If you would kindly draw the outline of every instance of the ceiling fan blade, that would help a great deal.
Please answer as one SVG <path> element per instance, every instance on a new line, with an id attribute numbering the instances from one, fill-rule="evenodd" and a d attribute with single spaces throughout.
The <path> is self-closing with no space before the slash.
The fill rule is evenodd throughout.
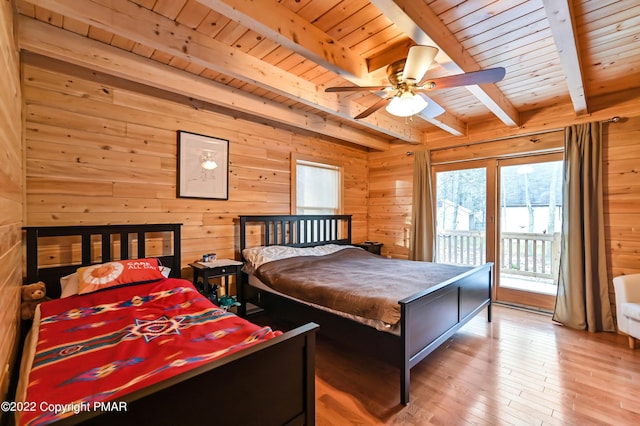
<path id="1" fill-rule="evenodd" d="M 416 93 L 416 95 L 420 96 L 427 101 L 427 107 L 420 112 L 420 116 L 421 115 L 432 118 L 436 117 L 444 113 L 445 109 L 423 93 Z"/>
<path id="2" fill-rule="evenodd" d="M 362 87 L 358 86 L 348 86 L 344 87 L 330 87 L 325 89 L 325 92 L 337 92 L 358 91 L 374 91 L 388 89 L 390 86 L 366 86 Z"/>
<path id="3" fill-rule="evenodd" d="M 414 83 L 421 80 L 433 61 L 434 58 L 438 52 L 437 48 L 430 46 L 414 46 L 410 48 L 404 67 L 402 76 L 403 80 L 413 80 Z"/>
<path id="4" fill-rule="evenodd" d="M 455 87 L 490 83 L 494 83 L 500 81 L 504 78 L 506 72 L 505 68 L 499 67 L 489 69 L 466 73 L 427 80 L 416 87 L 419 90 L 432 90 Z"/>
<path id="5" fill-rule="evenodd" d="M 374 112 L 385 106 L 389 103 L 392 98 L 393 97 L 388 97 L 390 98 L 383 98 L 367 109 L 356 116 L 355 119 L 359 119 L 364 118 L 370 115 Z"/>

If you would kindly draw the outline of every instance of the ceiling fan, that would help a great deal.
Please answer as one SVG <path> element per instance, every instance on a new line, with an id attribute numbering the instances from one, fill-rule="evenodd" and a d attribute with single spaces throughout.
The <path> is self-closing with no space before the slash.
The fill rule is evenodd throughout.
<path id="1" fill-rule="evenodd" d="M 500 67 L 455 75 L 432 79 L 422 80 L 438 51 L 434 46 L 414 46 L 409 49 L 407 58 L 395 62 L 387 66 L 387 77 L 391 86 L 366 86 L 328 87 L 324 92 L 373 91 L 384 91 L 388 94 L 370 107 L 356 116 L 355 119 L 363 119 L 384 106 L 389 113 L 397 116 L 406 117 L 416 114 L 424 110 L 429 105 L 429 98 L 420 92 L 461 86 L 500 82 L 505 77 L 505 69 Z M 443 108 L 437 106 L 443 112 Z"/>

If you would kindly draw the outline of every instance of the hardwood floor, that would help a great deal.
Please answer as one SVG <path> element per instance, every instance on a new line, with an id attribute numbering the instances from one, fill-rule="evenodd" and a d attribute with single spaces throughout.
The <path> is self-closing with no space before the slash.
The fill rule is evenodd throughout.
<path id="1" fill-rule="evenodd" d="M 316 357 L 316 417 L 318 425 L 370 425 L 383 424 L 406 425 L 487 425 L 530 424 L 537 425 L 640 424 L 640 350 L 628 350 L 626 337 L 610 333 L 591 333 L 573 330 L 554 324 L 549 316 L 495 305 L 493 323 L 487 323 L 485 314 L 481 314 L 463 328 L 449 341 L 412 370 L 411 383 L 411 402 L 409 406 L 399 405 L 399 370 L 374 359 L 346 352 L 323 336 L 319 336 Z"/>

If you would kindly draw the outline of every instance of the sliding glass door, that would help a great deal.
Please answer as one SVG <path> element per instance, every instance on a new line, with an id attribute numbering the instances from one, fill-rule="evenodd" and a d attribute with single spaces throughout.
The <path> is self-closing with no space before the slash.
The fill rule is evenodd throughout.
<path id="1" fill-rule="evenodd" d="M 493 296 L 495 301 L 549 311 L 553 310 L 555 301 L 560 243 L 562 196 L 562 153 L 499 160 L 495 159 L 433 166 L 436 207 L 436 262 L 463 265 L 477 265 L 488 262 L 494 262 L 495 279 Z"/>

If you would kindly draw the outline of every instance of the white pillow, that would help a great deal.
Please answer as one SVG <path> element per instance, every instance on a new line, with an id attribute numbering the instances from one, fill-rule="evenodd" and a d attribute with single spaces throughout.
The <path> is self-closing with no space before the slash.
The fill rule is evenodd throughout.
<path id="1" fill-rule="evenodd" d="M 321 256 L 331 254 L 346 248 L 354 248 L 354 246 L 348 245 L 327 244 L 313 247 L 294 247 L 274 245 L 275 246 L 262 246 L 244 249 L 243 256 L 246 259 L 250 266 L 256 269 L 263 264 L 269 262 L 282 259 L 299 256 Z"/>
<path id="2" fill-rule="evenodd" d="M 79 288 L 79 282 L 77 273 L 73 273 L 71 274 L 60 278 L 60 283 L 62 291 L 61 292 L 61 298 L 64 298 L 78 294 Z"/>
<path id="3" fill-rule="evenodd" d="M 169 278 L 169 276 L 171 272 L 171 268 L 162 265 L 158 265 L 160 266 L 158 267 L 161 273 L 165 278 Z"/>

